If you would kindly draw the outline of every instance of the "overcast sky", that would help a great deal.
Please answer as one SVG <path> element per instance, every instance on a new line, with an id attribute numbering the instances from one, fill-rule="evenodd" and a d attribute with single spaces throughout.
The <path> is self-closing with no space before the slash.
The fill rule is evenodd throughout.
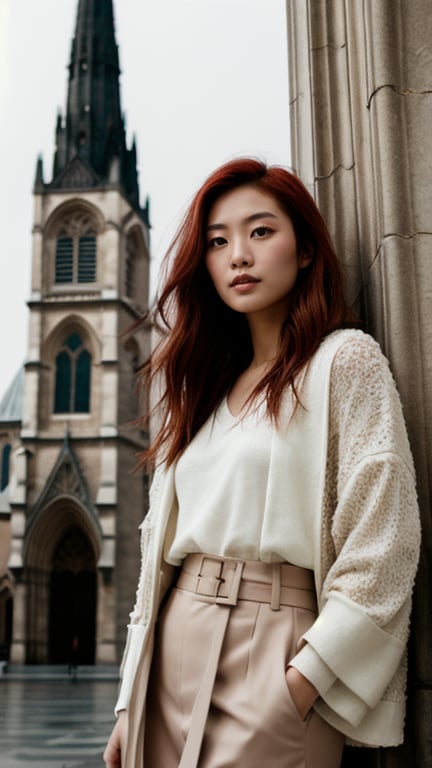
<path id="1" fill-rule="evenodd" d="M 120 57 L 122 107 L 125 114 L 129 144 L 134 133 L 137 140 L 141 202 L 149 195 L 151 203 L 153 280 L 155 285 L 156 267 L 192 194 L 215 167 L 236 155 L 254 155 L 288 167 L 290 160 L 285 0 L 113 0 Z M 32 189 L 38 153 L 43 155 L 46 182 L 51 180 L 56 110 L 65 108 L 67 72 L 78 0 L 0 0 L 0 165 L 2 173 L 0 188 L 0 317 L 1 339 L 0 398 L 26 356 L 28 317 L 26 303 L 30 292 L 31 236 L 33 212 Z"/>

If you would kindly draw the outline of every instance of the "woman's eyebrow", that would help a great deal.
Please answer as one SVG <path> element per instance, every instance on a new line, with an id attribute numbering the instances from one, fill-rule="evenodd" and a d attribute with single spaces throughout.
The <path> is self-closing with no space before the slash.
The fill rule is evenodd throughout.
<path id="1" fill-rule="evenodd" d="M 244 219 L 242 223 L 250 223 L 257 220 L 264 218 L 278 218 L 275 214 L 267 211 L 263 211 L 252 214 Z M 225 230 L 228 228 L 226 224 L 220 223 L 214 223 L 216 224 L 211 224 L 207 226 L 207 231 L 218 230 L 220 229 Z"/>

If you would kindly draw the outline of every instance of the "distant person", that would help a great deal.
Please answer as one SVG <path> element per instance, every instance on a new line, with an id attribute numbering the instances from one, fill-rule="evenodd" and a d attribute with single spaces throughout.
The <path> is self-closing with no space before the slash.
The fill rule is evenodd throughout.
<path id="1" fill-rule="evenodd" d="M 406 673 L 405 657 L 411 597 L 419 550 L 419 525 L 413 465 L 399 398 L 387 362 L 374 339 L 357 329 L 342 294 L 340 270 L 325 224 L 311 196 L 293 173 L 251 159 L 237 159 L 216 170 L 197 193 L 170 250 L 167 277 L 153 316 L 164 335 L 143 372 L 145 379 L 162 381 L 161 427 L 142 461 L 156 463 L 148 514 L 142 526 L 142 569 L 122 667 L 122 684 L 117 705 L 118 719 L 103 757 L 109 768 L 339 768 L 344 742 L 374 747 L 399 745 L 403 739 Z"/>

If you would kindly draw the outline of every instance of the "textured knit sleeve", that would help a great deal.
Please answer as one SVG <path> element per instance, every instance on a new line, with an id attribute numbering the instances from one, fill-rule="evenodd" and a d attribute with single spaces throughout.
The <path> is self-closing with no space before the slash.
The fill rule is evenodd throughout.
<path id="1" fill-rule="evenodd" d="M 411 596 L 419 553 L 419 521 L 413 465 L 399 398 L 388 364 L 379 347 L 369 336 L 359 333 L 342 345 L 333 362 L 330 392 L 329 441 L 324 504 L 322 549 L 323 581 L 320 616 L 303 638 L 304 645 L 291 663 L 314 684 L 321 696 L 317 708 L 347 734 L 371 713 L 381 700 L 403 700 L 404 681 L 401 675 L 408 633 Z"/>
<path id="2" fill-rule="evenodd" d="M 118 698 L 115 708 L 116 714 L 127 707 L 142 645 L 149 621 L 152 602 L 151 597 L 151 584 L 148 573 L 154 568 L 151 560 L 154 512 L 157 507 L 158 498 L 160 493 L 162 478 L 162 470 L 156 470 L 150 490 L 149 499 L 149 511 L 140 526 L 141 563 L 134 608 L 130 614 L 130 621 L 127 628 L 127 638 L 120 669 L 121 684 Z"/>

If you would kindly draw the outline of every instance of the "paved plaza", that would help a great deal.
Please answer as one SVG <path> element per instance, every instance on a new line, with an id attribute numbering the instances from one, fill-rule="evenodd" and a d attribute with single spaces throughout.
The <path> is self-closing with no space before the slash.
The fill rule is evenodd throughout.
<path id="1" fill-rule="evenodd" d="M 9 679 L 7 674 L 0 677 L 0 768 L 90 768 L 103 768 L 102 753 L 114 721 L 113 709 L 116 699 L 117 683 L 113 677 L 105 679 L 87 679 L 78 672 L 77 682 L 68 679 L 67 672 L 54 678 L 40 679 L 36 676 L 23 679 Z"/>

